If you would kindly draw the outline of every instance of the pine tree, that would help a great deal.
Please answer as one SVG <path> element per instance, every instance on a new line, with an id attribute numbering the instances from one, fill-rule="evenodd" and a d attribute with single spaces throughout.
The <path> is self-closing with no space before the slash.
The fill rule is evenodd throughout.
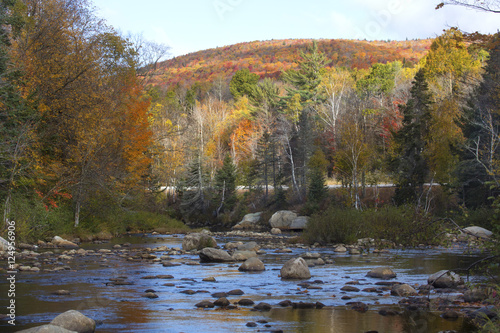
<path id="1" fill-rule="evenodd" d="M 328 163 L 324 154 L 322 150 L 318 147 L 310 159 L 308 164 L 309 174 L 309 182 L 308 187 L 307 202 L 313 206 L 318 207 L 321 202 L 325 199 L 328 193 L 328 189 L 326 186 L 326 181 L 325 176 Z"/>
<path id="2" fill-rule="evenodd" d="M 287 101 L 297 95 L 300 95 L 300 102 L 303 108 L 309 105 L 313 106 L 323 101 L 324 97 L 321 95 L 319 87 L 322 81 L 323 69 L 329 62 L 323 53 L 319 52 L 317 44 L 314 40 L 311 48 L 306 52 L 301 53 L 302 60 L 299 63 L 298 70 L 289 70 L 283 73 L 283 80 L 292 86 L 286 89 L 288 93 L 284 100 Z"/>
<path id="3" fill-rule="evenodd" d="M 392 164 L 396 179 L 396 185 L 395 200 L 397 204 L 414 203 L 419 199 L 429 172 L 428 164 L 424 155 L 428 133 L 430 119 L 431 103 L 431 94 L 426 79 L 425 74 L 423 70 L 419 70 L 416 75 L 411 91 L 411 98 L 406 105 L 401 106 L 401 111 L 404 117 L 402 128 L 395 134 L 396 150 L 396 157 L 393 161 Z"/>
<path id="4" fill-rule="evenodd" d="M 215 179 L 215 190 L 216 194 L 215 198 L 215 202 L 218 206 L 216 213 L 218 215 L 223 212 L 231 211 L 235 206 L 237 201 L 236 188 L 236 168 L 229 154 L 224 157 L 224 159 L 222 168 L 217 171 Z"/>
<path id="5" fill-rule="evenodd" d="M 181 211 L 185 220 L 192 222 L 191 219 L 194 216 L 206 214 L 209 202 L 206 194 L 208 182 L 208 177 L 200 160 L 201 159 L 194 159 L 189 166 L 186 176 L 182 179 L 177 191 L 181 200 Z"/>

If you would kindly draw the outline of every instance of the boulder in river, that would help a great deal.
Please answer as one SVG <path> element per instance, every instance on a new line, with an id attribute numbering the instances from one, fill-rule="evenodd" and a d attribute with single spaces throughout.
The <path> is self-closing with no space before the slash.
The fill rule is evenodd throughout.
<path id="1" fill-rule="evenodd" d="M 309 279 L 311 276 L 310 271 L 306 262 L 303 258 L 293 258 L 288 260 L 281 269 L 280 273 L 282 279 Z"/>
<path id="2" fill-rule="evenodd" d="M 378 267 L 371 270 L 371 271 L 367 273 L 367 277 L 382 279 L 386 280 L 391 279 L 396 277 L 396 273 L 394 273 L 392 269 L 388 267 Z"/>
<path id="3" fill-rule="evenodd" d="M 417 295 L 417 292 L 414 288 L 407 284 L 394 284 L 391 290 L 391 295 L 395 296 L 406 297 L 413 296 Z"/>
<path id="4" fill-rule="evenodd" d="M 77 333 L 74 331 L 65 329 L 65 328 L 49 324 L 45 325 L 34 327 L 27 329 L 19 331 L 17 332 L 20 333 Z"/>
<path id="5" fill-rule="evenodd" d="M 279 211 L 273 214 L 270 220 L 269 221 L 271 228 L 277 228 L 281 230 L 285 230 L 290 228 L 290 226 L 295 219 L 297 218 L 297 214 L 291 211 L 283 210 L 284 211 Z"/>
<path id="6" fill-rule="evenodd" d="M 234 262 L 234 261 L 233 257 L 229 255 L 226 251 L 220 249 L 210 248 L 207 247 L 202 250 L 199 254 L 200 260 L 203 262 Z"/>
<path id="7" fill-rule="evenodd" d="M 183 250 L 187 251 L 196 250 L 201 250 L 205 248 L 212 248 L 217 246 L 215 239 L 211 236 L 205 233 L 193 233 L 186 235 L 183 239 L 182 246 Z"/>
<path id="8" fill-rule="evenodd" d="M 78 248 L 78 245 L 74 243 L 62 238 L 58 236 L 54 236 L 51 243 L 59 247 L 68 248 Z"/>
<path id="9" fill-rule="evenodd" d="M 252 257 L 245 261 L 239 268 L 240 271 L 254 271 L 252 272 L 259 271 L 264 271 L 265 267 L 262 261 L 256 257 Z"/>
<path id="10" fill-rule="evenodd" d="M 446 270 L 442 270 L 431 275 L 428 279 L 428 284 L 433 286 L 436 288 L 455 288 L 460 285 L 463 285 L 464 283 L 463 279 L 457 274 L 451 271 Z"/>
<path id="11" fill-rule="evenodd" d="M 258 221 L 259 222 L 261 218 L 261 212 L 257 212 L 257 213 L 248 214 L 243 217 L 242 221 L 239 222 L 239 223 L 232 227 L 232 229 L 237 230 L 241 230 L 243 229 L 248 230 L 252 230 L 259 229 Z"/>
<path id="12" fill-rule="evenodd" d="M 245 261 L 249 259 L 257 256 L 257 253 L 254 251 L 235 251 L 232 256 L 233 257 L 235 261 Z"/>
<path id="13" fill-rule="evenodd" d="M 96 325 L 95 321 L 92 319 L 75 310 L 69 310 L 59 315 L 52 320 L 50 324 L 64 328 L 68 330 L 77 332 L 82 333 L 92 333 L 95 331 Z"/>
<path id="14" fill-rule="evenodd" d="M 304 230 L 307 226 L 308 222 L 310 218 L 305 216 L 298 216 L 298 217 L 294 219 L 291 223 L 289 227 L 290 230 Z"/>
<path id="15" fill-rule="evenodd" d="M 461 236 L 466 238 L 470 236 L 486 239 L 492 238 L 491 237 L 493 233 L 491 231 L 481 227 L 476 226 L 472 226 L 463 229 L 463 232 Z"/>

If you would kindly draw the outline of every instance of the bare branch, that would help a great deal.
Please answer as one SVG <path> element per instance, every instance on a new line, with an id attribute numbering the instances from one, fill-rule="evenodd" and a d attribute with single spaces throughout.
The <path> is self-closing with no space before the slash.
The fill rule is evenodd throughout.
<path id="1" fill-rule="evenodd" d="M 500 13 L 500 0 L 447 0 L 442 2 L 437 5 L 436 9 L 440 9 L 447 5 L 454 5 L 461 6 L 476 10 L 481 11 L 496 13 Z"/>

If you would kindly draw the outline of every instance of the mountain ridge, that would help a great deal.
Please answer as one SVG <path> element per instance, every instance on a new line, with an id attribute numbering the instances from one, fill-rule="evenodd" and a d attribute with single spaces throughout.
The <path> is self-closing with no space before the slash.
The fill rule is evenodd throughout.
<path id="1" fill-rule="evenodd" d="M 329 66 L 365 69 L 376 63 L 384 63 L 399 60 L 411 65 L 417 63 L 428 51 L 433 39 L 429 39 L 398 41 L 372 41 L 341 39 L 278 39 L 274 40 L 245 42 L 193 52 L 164 61 L 158 64 L 153 84 L 167 88 L 173 85 L 189 86 L 197 82 L 212 82 L 218 78 L 229 80 L 236 71 L 245 68 L 258 75 L 262 78 L 267 77 L 276 78 L 284 71 L 296 67 L 301 53 L 311 46 L 313 41 L 317 42 L 318 48 L 331 61 Z"/>

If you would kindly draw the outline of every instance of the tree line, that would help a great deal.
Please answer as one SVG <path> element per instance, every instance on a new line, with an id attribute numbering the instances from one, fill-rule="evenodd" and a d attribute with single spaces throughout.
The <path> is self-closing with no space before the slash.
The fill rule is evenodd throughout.
<path id="1" fill-rule="evenodd" d="M 178 201 L 185 219 L 195 216 L 195 220 L 211 214 L 218 216 L 226 210 L 232 213 L 236 204 L 224 202 L 227 193 L 234 193 L 235 189 L 223 185 L 220 176 L 233 169 L 236 183 L 261 192 L 251 204 L 284 206 L 305 205 L 304 212 L 313 213 L 327 200 L 326 179 L 335 180 L 344 186 L 345 194 L 342 204 L 363 210 L 362 196 L 366 185 L 384 182 L 396 184 L 396 191 L 391 203 L 396 205 L 411 204 L 428 213 L 435 206 L 432 184 L 440 184 L 450 200 L 466 210 L 491 205 L 496 188 L 489 185 L 496 180 L 495 162 L 497 158 L 495 110 L 499 109 L 493 100 L 498 93 L 497 68 L 498 36 L 466 35 L 453 27 L 434 40 L 427 55 L 417 65 L 398 61 L 374 64 L 368 69 L 334 67 L 315 42 L 302 54 L 296 68 L 283 71 L 279 79 L 261 78 L 247 69 L 238 70 L 229 82 L 219 79 L 210 84 L 195 84 L 190 87 L 177 85 L 164 89 L 151 86 L 156 132 L 162 135 L 156 140 L 164 154 L 154 162 L 162 184 L 179 189 L 173 196 L 173 201 Z"/>

